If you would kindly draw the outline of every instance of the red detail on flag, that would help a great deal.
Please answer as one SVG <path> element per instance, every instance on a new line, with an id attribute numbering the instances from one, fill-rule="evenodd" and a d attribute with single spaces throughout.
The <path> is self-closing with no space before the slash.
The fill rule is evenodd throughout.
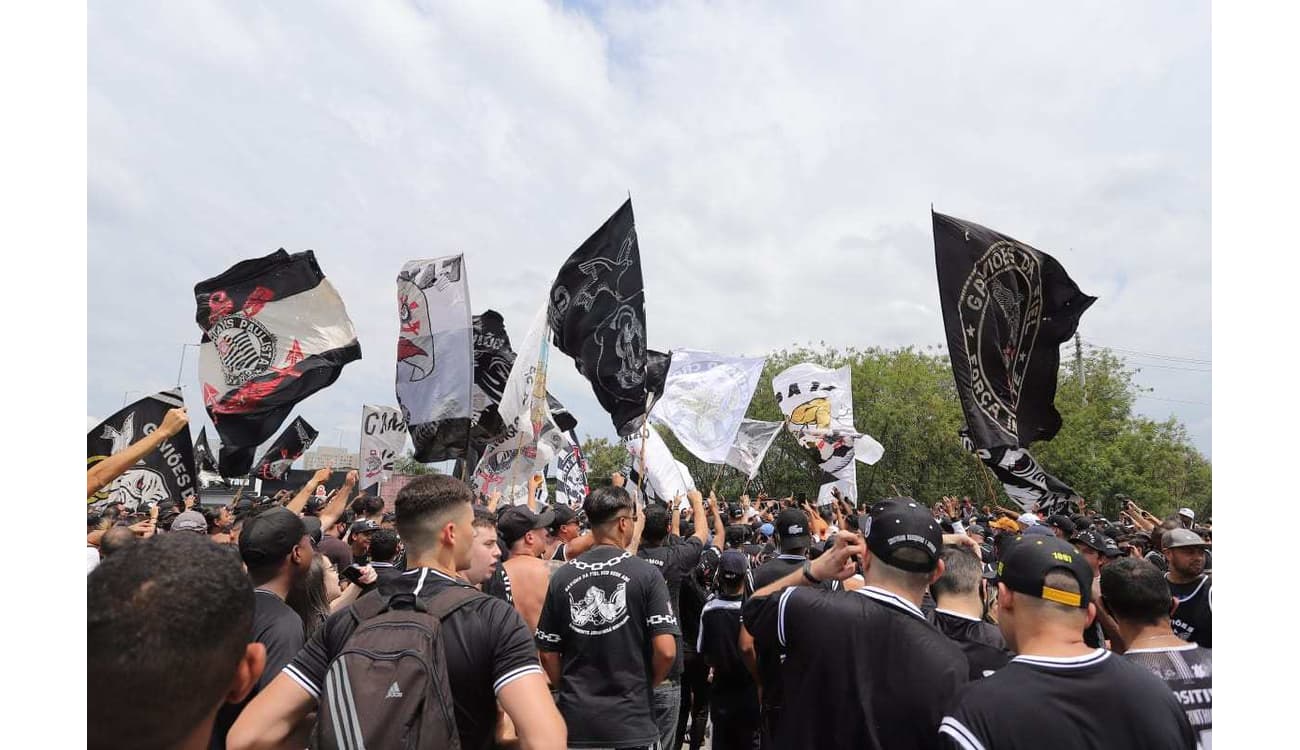
<path id="1" fill-rule="evenodd" d="M 286 360 L 285 364 L 286 368 L 291 368 L 298 364 L 304 357 L 299 341 L 295 338 L 289 351 L 286 355 Z"/>
<path id="2" fill-rule="evenodd" d="M 271 289 L 261 286 L 257 286 L 247 297 L 243 307 L 243 312 L 250 317 L 255 317 L 262 309 L 266 303 L 274 299 L 274 293 Z"/>
<path id="3" fill-rule="evenodd" d="M 202 384 L 204 402 L 207 407 L 211 408 L 216 406 L 218 402 L 218 391 L 214 387 L 207 383 Z"/>
<path id="4" fill-rule="evenodd" d="M 208 322 L 209 326 L 215 325 L 216 321 L 234 311 L 233 303 L 224 291 L 215 291 L 210 294 L 208 299 L 209 313 L 209 317 Z"/>
<path id="5" fill-rule="evenodd" d="M 403 338 L 399 338 L 397 356 L 398 361 L 402 361 L 414 357 L 425 356 L 428 354 L 421 348 L 408 339 Z"/>

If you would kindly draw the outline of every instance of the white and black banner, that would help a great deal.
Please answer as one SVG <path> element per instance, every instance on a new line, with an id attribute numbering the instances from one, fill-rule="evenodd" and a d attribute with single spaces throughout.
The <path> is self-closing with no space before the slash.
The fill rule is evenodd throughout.
<path id="1" fill-rule="evenodd" d="M 778 405 L 786 419 L 786 427 L 799 444 L 814 452 L 824 476 L 818 496 L 818 504 L 832 503 L 831 489 L 838 488 L 842 496 L 853 501 L 857 499 L 855 459 L 872 465 L 883 456 L 884 448 L 871 436 L 857 432 L 854 426 L 850 368 L 846 366 L 833 370 L 810 363 L 802 363 L 786 369 L 773 377 L 773 388 Z"/>
<path id="2" fill-rule="evenodd" d="M 252 471 L 252 475 L 263 480 L 282 479 L 294 462 L 308 450 L 318 436 L 318 432 L 300 416 L 295 419 L 274 441 Z"/>
<path id="3" fill-rule="evenodd" d="M 537 439 L 529 439 L 527 433 L 519 433 L 488 446 L 474 471 L 472 482 L 475 491 L 486 498 L 498 491 L 502 494 L 499 505 L 512 505 L 527 504 L 527 481 L 535 474 L 544 474 L 545 466 L 565 451 L 565 440 L 563 434 L 552 424 L 546 424 Z"/>
<path id="4" fill-rule="evenodd" d="M 359 461 L 361 465 L 359 487 L 360 491 L 368 491 L 381 482 L 390 481 L 394 460 L 400 455 L 407 437 L 406 426 L 399 409 L 383 406 L 363 405 Z"/>
<path id="5" fill-rule="evenodd" d="M 639 432 L 623 439 L 635 471 L 639 474 L 643 465 L 642 460 L 644 452 L 644 465 L 645 483 L 651 494 L 669 503 L 677 496 L 685 497 L 688 491 L 695 488 L 694 481 L 685 465 L 675 460 L 670 450 L 654 427 L 647 425 L 643 428 L 649 434 L 643 439 Z"/>
<path id="6" fill-rule="evenodd" d="M 750 480 L 754 479 L 767 452 L 779 434 L 784 423 L 745 419 L 741 423 L 725 462 L 744 473 Z"/>
<path id="7" fill-rule="evenodd" d="M 197 474 L 188 429 L 184 431 L 166 441 L 89 499 L 87 504 L 93 508 L 102 508 L 122 501 L 129 511 L 142 511 L 168 498 L 183 507 L 185 499 L 195 496 Z M 87 469 L 91 468 L 109 456 L 120 452 L 158 428 L 169 409 L 185 407 L 181 392 L 177 389 L 154 394 L 129 405 L 106 419 L 87 434 Z"/>
<path id="8" fill-rule="evenodd" d="M 718 464 L 726 460 L 759 381 L 765 361 L 764 357 L 737 357 L 690 349 L 673 350 L 663 394 L 650 412 L 650 419 L 669 428 L 686 449 L 704 462 Z"/>
<path id="9" fill-rule="evenodd" d="M 1018 503 L 1024 512 L 1041 510 L 1049 515 L 1060 514 L 1073 514 L 1079 512 L 1080 498 L 1073 488 L 1045 471 L 1033 456 L 1025 449 L 1000 447 L 990 450 L 976 448 L 968 430 L 963 429 L 960 436 L 965 449 L 975 454 L 995 475 L 1002 484 L 1009 498 Z"/>
<path id="10" fill-rule="evenodd" d="M 416 460 L 426 463 L 463 457 L 467 446 L 471 412 L 474 356 L 469 293 L 463 255 L 409 261 L 397 276 L 400 327 L 396 371 L 396 396 L 413 443 Z"/>
<path id="11" fill-rule="evenodd" d="M 556 478 L 556 500 L 573 508 L 580 508 L 589 490 L 587 482 L 587 465 L 575 436 L 571 431 L 565 433 L 565 450 L 555 456 Z"/>

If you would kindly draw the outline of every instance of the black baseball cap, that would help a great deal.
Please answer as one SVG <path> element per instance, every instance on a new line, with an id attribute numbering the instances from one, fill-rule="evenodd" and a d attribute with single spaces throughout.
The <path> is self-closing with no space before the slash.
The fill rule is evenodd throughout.
<path id="1" fill-rule="evenodd" d="M 1067 516 L 1063 514 L 1057 514 L 1049 517 L 1046 522 L 1046 526 L 1054 527 L 1064 532 L 1067 539 L 1074 535 L 1076 527 L 1073 521 Z"/>
<path id="2" fill-rule="evenodd" d="M 728 512 L 730 519 L 737 520 L 742 519 L 744 515 L 744 508 L 738 503 L 731 504 Z"/>
<path id="3" fill-rule="evenodd" d="M 510 506 L 498 516 L 497 527 L 499 539 L 509 548 L 531 530 L 548 528 L 556 520 L 553 510 L 548 509 L 539 515 L 530 510 L 525 506 Z"/>
<path id="4" fill-rule="evenodd" d="M 748 561 L 742 550 L 730 549 L 722 553 L 718 566 L 718 576 L 725 581 L 734 582 L 743 578 L 748 569 Z"/>
<path id="5" fill-rule="evenodd" d="M 553 520 L 548 529 L 552 534 L 556 534 L 562 526 L 571 523 L 577 523 L 577 514 L 570 507 L 562 505 L 556 505 L 550 510 L 553 514 Z"/>
<path id="6" fill-rule="evenodd" d="M 998 578 L 1009 590 L 1073 607 L 1086 608 L 1090 600 L 1093 574 L 1091 567 L 1085 558 L 1066 541 L 1052 536 L 1020 536 L 1006 546 L 997 567 Z M 1056 569 L 1063 569 L 1072 575 L 1079 584 L 1080 594 L 1045 586 L 1045 580 L 1049 572 Z"/>
<path id="7" fill-rule="evenodd" d="M 354 535 L 362 533 L 371 533 L 381 528 L 381 526 L 373 521 L 368 519 L 362 519 L 352 524 L 350 528 L 350 533 Z"/>
<path id="8" fill-rule="evenodd" d="M 939 561 L 943 545 L 943 532 L 933 518 L 929 509 L 906 497 L 897 497 L 877 502 L 871 506 L 869 528 L 867 532 L 867 545 L 871 553 L 890 566 L 912 572 L 932 572 Z M 925 561 L 902 559 L 897 554 L 904 549 L 917 549 L 925 554 Z"/>
<path id="9" fill-rule="evenodd" d="M 311 540 L 313 545 L 318 545 L 322 538 L 322 528 L 320 518 L 315 516 L 307 516 L 302 518 L 303 523 L 307 534 Z"/>
<path id="10" fill-rule="evenodd" d="M 276 564 L 285 558 L 307 533 L 303 520 L 293 512 L 283 507 L 269 509 L 253 516 L 244 523 L 239 538 L 239 548 L 242 559 L 251 568 Z"/>
<path id="11" fill-rule="evenodd" d="M 1087 546 L 1095 551 L 1108 557 L 1116 557 L 1122 554 L 1115 540 L 1103 534 L 1098 533 L 1092 529 L 1088 529 L 1081 532 L 1073 537 L 1071 541 Z"/>
<path id="12" fill-rule="evenodd" d="M 318 514 L 325 506 L 328 502 L 324 498 L 313 495 L 307 501 L 304 507 L 304 513 L 312 515 Z"/>
<path id="13" fill-rule="evenodd" d="M 811 541 L 808 515 L 802 510 L 795 508 L 790 508 L 781 511 L 777 516 L 774 530 L 782 552 L 809 546 Z"/>

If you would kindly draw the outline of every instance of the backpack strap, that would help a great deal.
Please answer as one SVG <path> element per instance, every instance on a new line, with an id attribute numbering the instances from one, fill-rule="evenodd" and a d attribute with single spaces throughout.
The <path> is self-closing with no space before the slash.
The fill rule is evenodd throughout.
<path id="1" fill-rule="evenodd" d="M 384 612 L 389 608 L 389 601 L 381 596 L 376 589 L 364 594 L 355 601 L 350 610 L 354 619 L 359 624 Z"/>
<path id="2" fill-rule="evenodd" d="M 429 614 L 439 619 L 443 620 L 458 609 L 472 601 L 488 596 L 472 587 L 455 585 L 437 594 L 427 606 Z"/>

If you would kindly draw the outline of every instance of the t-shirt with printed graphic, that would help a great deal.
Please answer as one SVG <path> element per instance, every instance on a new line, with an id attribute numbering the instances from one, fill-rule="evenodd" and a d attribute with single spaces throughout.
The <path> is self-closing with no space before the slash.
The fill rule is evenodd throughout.
<path id="1" fill-rule="evenodd" d="M 1001 748 L 1051 748 L 1055 750 L 1091 750 L 1095 748 L 1140 748 L 1144 750 L 1189 750 L 1195 746 L 1195 735 L 1178 701 L 1162 682 L 1143 669 L 1103 648 L 1077 657 L 1044 657 L 1020 655 L 989 677 L 969 683 L 957 697 L 956 708 L 943 718 L 938 729 L 945 747 L 978 750 Z"/>
<path id="2" fill-rule="evenodd" d="M 1212 670 L 1212 651 L 1190 643 L 1185 646 L 1143 649 L 1130 649 L 1123 654 L 1125 658 L 1145 668 L 1168 685 L 1181 704 L 1187 717 L 1198 737 L 1198 749 L 1211 750 Z"/>
<path id="3" fill-rule="evenodd" d="M 562 676 L 557 695 L 557 705 L 568 726 L 568 745 L 572 748 L 632 747 L 653 744 L 659 735 L 652 713 L 652 637 L 664 634 L 680 637 L 681 632 L 670 604 L 667 583 L 655 567 L 622 549 L 601 544 L 565 564 L 551 576 L 536 635 L 536 645 L 539 650 L 561 653 Z"/>
<path id="4" fill-rule="evenodd" d="M 528 674 L 543 674 L 534 645 L 523 619 L 513 607 L 499 599 L 484 595 L 465 604 L 443 620 L 440 631 L 445 655 L 447 673 L 455 706 L 455 721 L 463 750 L 485 750 L 492 748 L 497 718 L 497 693 L 511 682 Z M 357 627 L 349 607 L 331 615 L 283 671 L 318 700 L 327 670 Z M 414 568 L 389 581 L 380 583 L 378 591 L 365 596 L 390 596 L 400 593 L 409 593 L 427 601 L 446 588 L 469 584 L 429 568 Z"/>
<path id="5" fill-rule="evenodd" d="M 1178 603 L 1171 616 L 1171 626 L 1175 633 L 1184 640 L 1192 642 L 1206 649 L 1212 649 L 1212 582 L 1210 577 L 1202 575 L 1192 582 L 1181 584 L 1168 581 L 1171 595 L 1177 599 Z"/>

